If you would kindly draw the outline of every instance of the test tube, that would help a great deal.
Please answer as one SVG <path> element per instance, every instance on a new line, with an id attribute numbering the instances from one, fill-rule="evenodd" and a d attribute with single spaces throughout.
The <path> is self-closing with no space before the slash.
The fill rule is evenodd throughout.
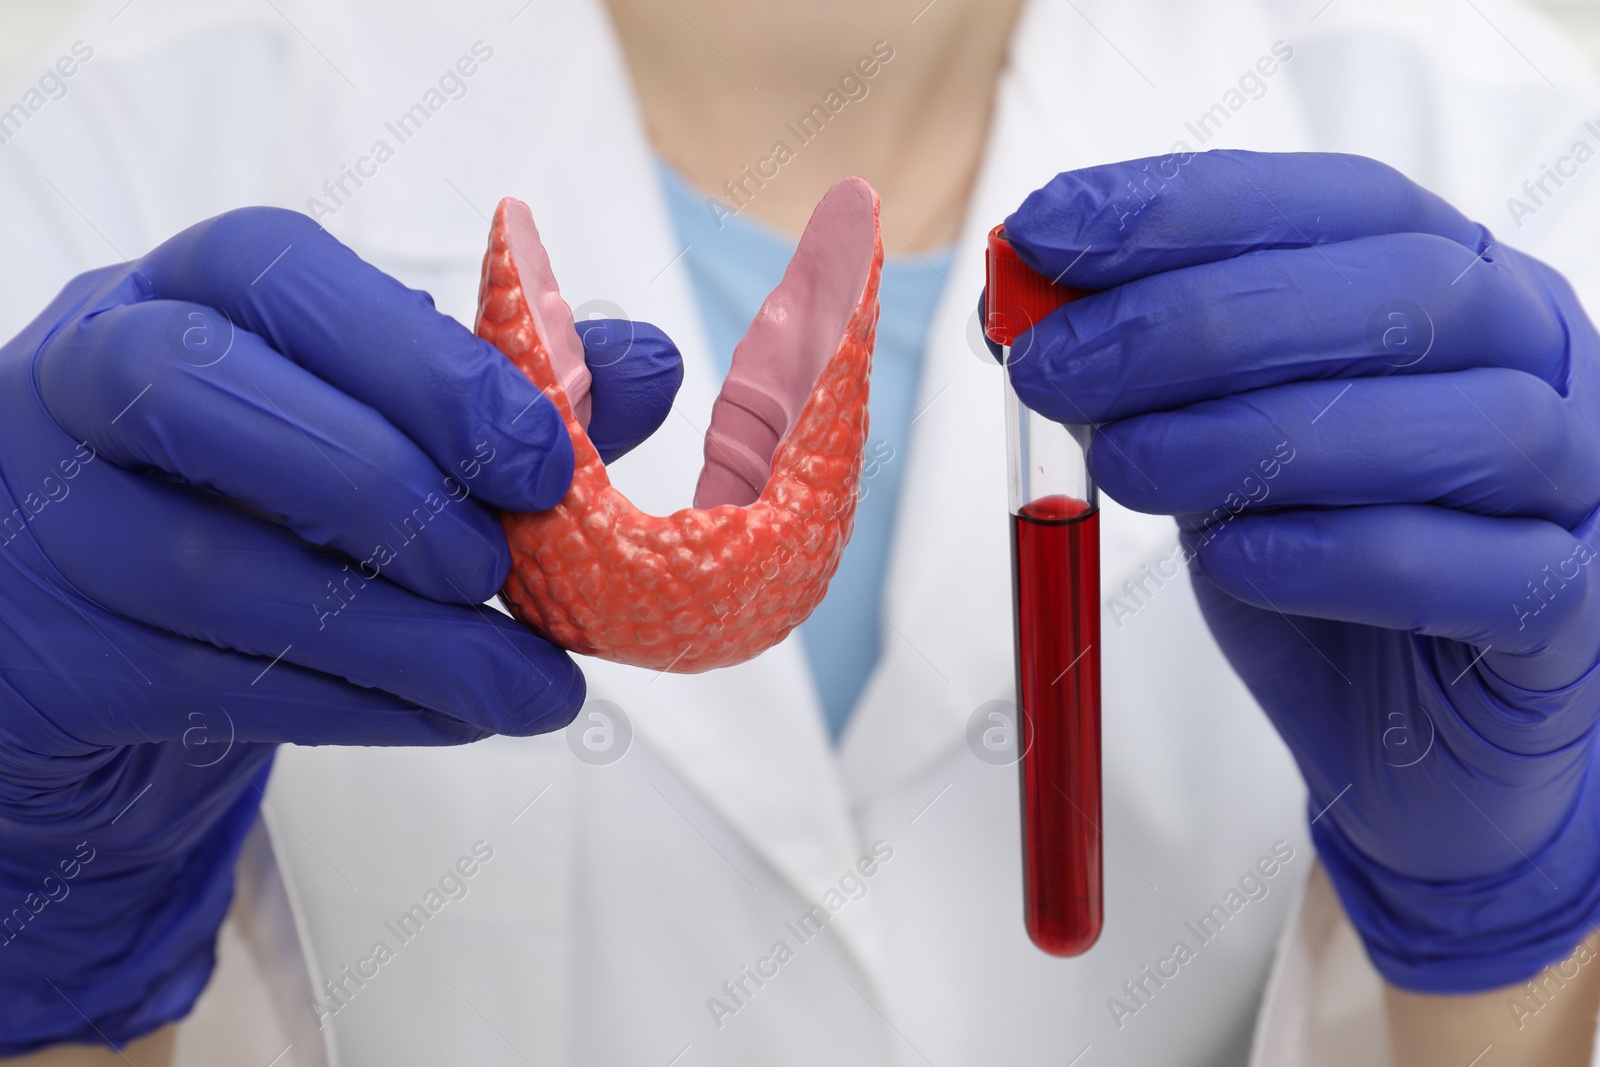
<path id="1" fill-rule="evenodd" d="M 1067 957 L 1083 954 L 1098 939 L 1103 923 L 1103 869 L 1101 828 L 1099 514 L 1096 491 L 1088 472 L 1087 453 L 1092 427 L 1063 425 L 1027 409 L 1005 374 L 1017 692 L 1021 744 L 1020 777 L 1025 927 L 1033 943 L 1051 955 Z M 1041 317 L 1085 293 L 1054 283 L 1026 266 L 998 226 L 989 234 L 985 336 L 1002 347 L 1005 366 L 1028 358 L 1027 345 L 1012 347 Z"/>

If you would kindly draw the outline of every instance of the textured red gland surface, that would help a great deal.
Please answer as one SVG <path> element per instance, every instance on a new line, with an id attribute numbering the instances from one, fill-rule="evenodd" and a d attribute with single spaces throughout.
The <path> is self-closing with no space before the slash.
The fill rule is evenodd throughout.
<path id="1" fill-rule="evenodd" d="M 663 517 L 644 513 L 617 491 L 586 432 L 588 383 L 570 313 L 560 298 L 526 205 L 507 198 L 496 211 L 483 268 L 477 332 L 512 360 L 558 406 L 574 443 L 576 472 L 566 497 L 549 512 L 502 515 L 514 562 L 503 592 L 514 615 L 531 628 L 571 651 L 661 671 L 693 673 L 747 661 L 785 638 L 821 601 L 852 531 L 868 420 L 867 407 L 882 258 L 877 195 L 863 179 L 851 178 L 836 184 L 818 205 L 786 274 L 735 351 L 734 366 L 713 411 L 696 505 Z"/>

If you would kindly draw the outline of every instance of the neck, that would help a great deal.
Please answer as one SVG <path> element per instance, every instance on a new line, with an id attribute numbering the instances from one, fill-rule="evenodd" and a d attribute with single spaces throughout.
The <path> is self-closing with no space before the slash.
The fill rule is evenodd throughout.
<path id="1" fill-rule="evenodd" d="M 902 0 L 813 0 L 805 4 L 739 3 L 721 0 L 608 0 L 656 151 L 725 209 L 797 236 L 826 188 L 851 173 L 866 177 L 881 193 L 886 250 L 900 254 L 933 251 L 954 239 L 980 161 L 997 84 L 1020 0 L 937 0 L 919 14 Z"/>

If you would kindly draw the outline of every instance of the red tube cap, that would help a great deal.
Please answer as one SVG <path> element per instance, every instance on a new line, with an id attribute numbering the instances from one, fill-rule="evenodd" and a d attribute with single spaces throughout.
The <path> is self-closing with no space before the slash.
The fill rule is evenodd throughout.
<path id="1" fill-rule="evenodd" d="M 1087 294 L 1087 292 L 1054 283 L 1025 264 L 1004 234 L 1003 224 L 990 230 L 987 249 L 986 308 L 985 336 L 996 344 L 1009 345 L 1041 319 L 1060 306 Z"/>

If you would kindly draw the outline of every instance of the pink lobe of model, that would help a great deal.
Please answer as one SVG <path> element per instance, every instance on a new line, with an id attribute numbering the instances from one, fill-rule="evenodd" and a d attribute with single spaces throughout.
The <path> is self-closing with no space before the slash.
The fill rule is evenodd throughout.
<path id="1" fill-rule="evenodd" d="M 617 491 L 586 432 L 591 381 L 570 311 L 561 297 L 527 205 L 503 199 L 494 218 L 482 274 L 477 332 L 512 360 L 558 407 L 574 443 L 576 473 L 566 497 L 549 512 L 502 515 L 514 562 L 503 592 L 513 614 L 532 629 L 571 651 L 661 671 L 692 673 L 745 662 L 783 639 L 821 602 L 852 530 L 868 422 L 867 404 L 883 251 L 876 194 L 861 177 L 833 185 L 814 211 L 781 283 L 767 299 L 740 344 L 713 410 L 693 506 L 664 517 L 643 513 Z"/>

